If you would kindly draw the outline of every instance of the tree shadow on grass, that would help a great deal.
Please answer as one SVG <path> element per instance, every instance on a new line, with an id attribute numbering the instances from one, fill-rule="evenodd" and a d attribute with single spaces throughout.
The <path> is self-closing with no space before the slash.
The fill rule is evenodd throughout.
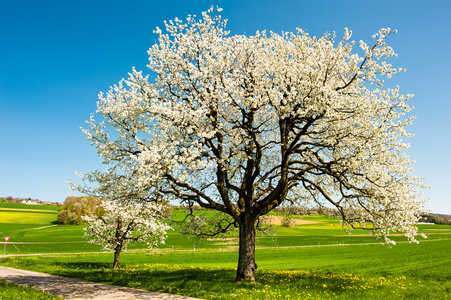
<path id="1" fill-rule="evenodd" d="M 215 294 L 221 294 L 222 291 L 231 290 L 236 285 L 233 281 L 235 273 L 234 270 L 209 270 L 194 268 L 182 269 L 178 268 L 174 270 L 170 266 L 165 269 L 147 269 L 138 267 L 134 268 L 127 267 L 116 269 L 111 269 L 109 264 L 95 263 L 71 263 L 66 265 L 66 269 L 60 269 L 52 273 L 60 276 L 71 277 L 96 282 L 106 283 L 121 286 L 143 289 L 151 291 L 176 294 L 194 297 L 207 298 L 208 295 Z"/>
<path id="2" fill-rule="evenodd" d="M 112 267 L 113 263 L 99 262 L 55 262 L 54 265 L 59 267 L 62 268 L 70 270 L 84 269 L 88 270 L 95 269 L 108 269 Z"/>
<path id="3" fill-rule="evenodd" d="M 115 270 L 110 268 L 110 264 L 94 262 L 86 262 L 84 263 L 68 263 L 59 265 L 65 265 L 65 269 L 58 270 L 58 275 L 78 278 L 90 281 L 107 283 L 115 285 L 183 295 L 207 299 L 225 299 L 249 297 L 258 299 L 275 294 L 295 297 L 307 292 L 319 295 L 339 295 L 344 293 L 361 297 L 365 296 L 368 291 L 382 288 L 381 284 L 375 280 L 348 274 L 343 274 L 331 271 L 299 270 L 256 270 L 256 283 L 247 283 L 235 284 L 234 279 L 237 271 L 230 269 L 217 269 L 186 267 L 182 267 L 171 265 L 146 264 L 133 266 L 128 265 Z M 392 284 L 392 288 L 397 288 L 396 284 Z"/>

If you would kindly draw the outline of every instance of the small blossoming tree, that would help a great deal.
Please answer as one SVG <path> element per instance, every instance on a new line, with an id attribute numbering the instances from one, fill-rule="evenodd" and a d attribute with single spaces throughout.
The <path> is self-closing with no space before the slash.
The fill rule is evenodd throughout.
<path id="1" fill-rule="evenodd" d="M 102 245 L 104 250 L 114 250 L 114 257 L 113 268 L 116 269 L 119 264 L 119 258 L 121 253 L 126 251 L 128 245 L 132 242 L 146 242 L 150 249 L 151 248 L 165 241 L 166 233 L 171 227 L 162 221 L 163 213 L 163 206 L 152 202 L 148 203 L 137 203 L 129 201 L 103 200 L 101 204 L 104 212 L 82 217 L 89 224 L 85 229 L 85 237 L 90 238 L 89 242 Z"/>
<path id="2" fill-rule="evenodd" d="M 344 222 L 351 226 L 369 229 L 376 235 L 381 235 L 390 243 L 389 232 L 393 230 L 403 232 L 410 241 L 415 241 L 416 229 L 414 223 L 419 219 L 424 200 L 416 189 L 422 182 L 412 174 L 411 162 L 403 151 L 409 146 L 402 140 L 410 136 L 404 129 L 415 118 L 406 116 L 411 109 L 406 102 L 412 97 L 400 94 L 399 88 L 383 89 L 384 77 L 389 78 L 402 70 L 391 66 L 386 60 L 396 56 L 392 48 L 386 45 L 387 38 L 397 31 L 382 29 L 373 36 L 374 42 L 372 46 L 360 41 L 360 55 L 354 52 L 350 32 L 347 28 L 341 41 L 335 42 L 335 33 L 317 38 L 300 29 L 293 33 L 256 32 L 255 36 L 231 35 L 225 29 L 226 21 L 212 8 L 202 14 L 202 20 L 190 15 L 185 21 L 175 19 L 166 23 L 166 33 L 157 27 L 158 42 L 149 49 L 149 67 L 155 74 L 154 82 L 134 69 L 127 80 L 123 80 L 106 94 L 99 94 L 98 111 L 100 122 L 91 117 L 89 130 L 83 130 L 109 168 L 104 175 L 94 172 L 85 176 L 107 176 L 122 170 L 138 192 L 152 189 L 162 198 L 218 211 L 229 217 L 215 223 L 217 234 L 237 227 L 239 232 L 239 254 L 236 281 L 255 280 L 255 232 L 259 218 L 279 206 L 301 200 L 315 201 L 333 207 Z M 211 226 L 203 226 L 197 217 L 195 230 L 207 228 L 212 235 Z"/>

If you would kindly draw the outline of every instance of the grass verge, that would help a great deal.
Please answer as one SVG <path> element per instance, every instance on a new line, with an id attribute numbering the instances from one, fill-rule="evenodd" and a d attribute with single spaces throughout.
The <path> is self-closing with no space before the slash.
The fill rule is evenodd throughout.
<path id="1" fill-rule="evenodd" d="M 36 290 L 31 287 L 24 286 L 20 286 L 15 283 L 13 283 L 0 279 L 0 300 L 27 300 L 31 299 L 36 300 L 57 300 L 63 298 L 56 297 L 46 292 Z"/>

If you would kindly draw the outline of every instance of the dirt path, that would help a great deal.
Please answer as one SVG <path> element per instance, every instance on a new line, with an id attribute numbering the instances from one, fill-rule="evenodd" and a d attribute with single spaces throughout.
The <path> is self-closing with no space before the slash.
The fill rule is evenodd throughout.
<path id="1" fill-rule="evenodd" d="M 156 300 L 197 300 L 199 299 L 182 296 L 130 288 L 111 285 L 91 282 L 76 279 L 57 276 L 41 273 L 5 267 L 0 267 L 0 278 L 23 286 L 26 285 L 34 288 L 38 290 L 47 292 L 53 295 L 70 300 L 80 299 L 87 300 L 121 300 L 140 299 L 145 300 L 149 299 Z"/>

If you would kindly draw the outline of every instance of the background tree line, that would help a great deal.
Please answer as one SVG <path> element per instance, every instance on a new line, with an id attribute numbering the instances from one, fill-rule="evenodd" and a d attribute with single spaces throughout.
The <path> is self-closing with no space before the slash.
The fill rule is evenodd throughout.
<path id="1" fill-rule="evenodd" d="M 78 225 L 86 223 L 82 220 L 82 216 L 87 215 L 98 214 L 100 209 L 99 206 L 101 202 L 99 199 L 88 196 L 83 197 L 67 197 L 64 202 L 62 207 L 57 217 L 58 222 L 65 225 Z"/>
<path id="2" fill-rule="evenodd" d="M 66 198 L 63 204 L 61 209 L 58 214 L 57 219 L 59 223 L 66 225 L 75 225 L 86 224 L 82 217 L 84 216 L 97 215 L 103 215 L 104 211 L 101 205 L 101 199 L 95 197 L 89 196 L 79 197 L 71 196 Z M 162 213 L 164 217 L 169 217 L 173 208 L 171 205 L 164 205 L 162 209 Z"/>
<path id="3" fill-rule="evenodd" d="M 423 215 L 421 220 L 422 222 L 438 224 L 451 225 L 451 217 L 450 215 L 438 214 L 431 214 L 433 213 L 427 215 Z"/>

